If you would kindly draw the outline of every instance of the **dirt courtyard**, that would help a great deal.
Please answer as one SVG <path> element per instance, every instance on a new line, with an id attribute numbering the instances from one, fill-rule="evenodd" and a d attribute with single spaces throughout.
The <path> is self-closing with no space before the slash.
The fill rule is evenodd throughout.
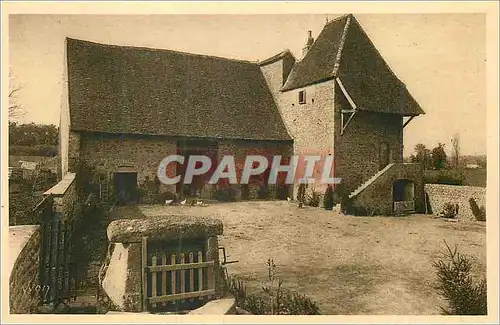
<path id="1" fill-rule="evenodd" d="M 228 260 L 238 260 L 238 263 L 228 265 L 228 273 L 245 281 L 249 291 L 259 290 L 267 275 L 266 260 L 272 257 L 277 265 L 278 276 L 284 280 L 284 287 L 306 294 L 319 304 L 322 314 L 350 315 L 355 314 L 376 314 L 421 315 L 439 314 L 444 302 L 432 288 L 436 273 L 431 263 L 444 248 L 444 239 L 451 247 L 458 243 L 459 251 L 474 256 L 478 262 L 477 274 L 483 276 L 486 272 L 486 234 L 485 223 L 469 221 L 456 223 L 446 222 L 429 215 L 414 215 L 406 217 L 363 217 L 345 216 L 335 212 L 309 207 L 300 210 L 295 202 L 279 201 L 250 201 L 244 202 L 210 204 L 206 206 L 176 206 L 144 205 L 138 207 L 145 216 L 171 214 L 217 217 L 223 221 L 225 231 L 219 243 L 226 248 Z"/>

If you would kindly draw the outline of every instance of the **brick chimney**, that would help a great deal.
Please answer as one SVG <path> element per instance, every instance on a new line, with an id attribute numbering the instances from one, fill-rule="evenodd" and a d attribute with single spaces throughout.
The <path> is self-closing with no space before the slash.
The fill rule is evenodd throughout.
<path id="1" fill-rule="evenodd" d="M 308 35 L 307 39 L 306 44 L 302 50 L 302 56 L 304 57 L 314 42 L 314 38 L 312 36 L 312 31 L 308 31 Z"/>

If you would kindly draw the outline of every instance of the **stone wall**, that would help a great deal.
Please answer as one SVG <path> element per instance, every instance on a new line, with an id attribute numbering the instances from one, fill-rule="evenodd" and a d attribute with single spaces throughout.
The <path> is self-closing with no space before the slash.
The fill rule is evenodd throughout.
<path id="1" fill-rule="evenodd" d="M 160 163 L 166 156 L 176 154 L 177 147 L 174 139 L 170 138 L 155 136 L 121 135 L 113 134 L 83 133 L 81 136 L 81 142 L 79 150 L 79 158 L 81 163 L 92 169 L 94 176 L 99 174 L 111 181 L 110 185 L 112 185 L 113 173 L 117 171 L 121 167 L 125 167 L 137 172 L 137 180 L 139 184 L 143 182 L 148 178 L 153 181 L 156 178 L 157 170 Z M 175 186 L 162 185 L 162 191 L 166 191 L 175 192 Z"/>
<path id="2" fill-rule="evenodd" d="M 23 226 L 13 226 L 9 227 L 9 295 L 10 313 L 15 314 L 27 314 L 35 311 L 39 301 L 39 297 L 40 286 L 37 292 L 39 269 L 40 239 L 40 227 L 37 225 L 27 225 Z"/>
<path id="3" fill-rule="evenodd" d="M 424 195 L 424 188 L 422 170 L 420 164 L 406 164 L 400 163 L 394 165 L 376 179 L 370 185 L 350 201 L 350 206 L 357 210 L 363 210 L 367 213 L 359 213 L 362 214 L 393 215 L 393 185 L 394 181 L 403 179 L 413 181 L 414 183 L 414 188 L 415 210 L 418 212 L 424 212 L 425 208 Z"/>
<path id="4" fill-rule="evenodd" d="M 125 219 L 112 221 L 106 230 L 110 244 L 106 260 L 101 268 L 99 278 L 103 293 L 99 301 L 99 309 L 110 311 L 145 312 L 143 304 L 142 269 L 142 260 L 144 256 L 148 262 L 153 254 L 159 256 L 163 253 L 172 252 L 190 254 L 185 250 L 190 248 L 190 242 L 203 239 L 205 243 L 206 261 L 213 261 L 217 266 L 219 262 L 219 256 L 217 236 L 222 235 L 224 226 L 220 220 L 209 218 L 190 216 L 180 216 L 166 215 L 152 217 L 145 219 Z M 215 289 L 215 296 L 221 296 L 217 285 L 216 269 L 210 269 L 207 281 L 207 289 Z M 147 237 L 147 242 L 145 248 L 143 245 L 143 237 Z M 156 248 L 150 248 L 152 243 Z M 149 272 L 147 278 L 152 277 Z M 141 255 L 146 251 L 146 256 Z M 167 256 L 169 262 L 171 256 Z"/>
<path id="5" fill-rule="evenodd" d="M 283 120 L 287 129 L 293 140 L 294 155 L 308 154 L 325 156 L 334 153 L 334 126 L 334 105 L 334 81 L 331 80 L 297 89 L 285 92 L 280 92 L 282 76 L 282 63 L 279 61 L 262 67 L 261 68 L 274 97 Z M 307 188 L 309 193 L 312 188 L 323 194 L 327 186 L 318 184 Z M 299 103 L 299 91 L 305 91 L 306 98 L 305 103 Z M 298 184 L 295 184 L 294 194 L 297 193 Z"/>
<path id="6" fill-rule="evenodd" d="M 479 207 L 486 206 L 486 188 L 482 187 L 463 186 L 435 184 L 425 184 L 425 190 L 428 196 L 430 206 L 434 215 L 442 211 L 446 203 L 459 204 L 459 209 L 458 218 L 466 220 L 475 220 L 470 207 L 469 200 L 471 197 L 475 199 Z"/>
<path id="7" fill-rule="evenodd" d="M 155 180 L 158 167 L 162 159 L 169 155 L 177 154 L 177 138 L 154 136 L 120 135 L 108 135 L 92 133 L 83 133 L 81 137 L 78 156 L 81 162 L 92 169 L 94 175 L 98 174 L 105 175 L 111 180 L 115 171 L 124 166 L 133 171 L 137 172 L 138 185 L 144 183 L 147 177 L 150 181 Z M 218 140 L 218 158 L 222 159 L 222 155 L 235 155 L 238 164 L 242 162 L 246 154 L 260 154 L 267 153 L 287 155 L 291 154 L 291 141 L 261 141 L 239 140 Z M 160 192 L 170 191 L 175 194 L 177 186 L 160 184 Z M 210 185 L 202 190 L 202 197 L 210 197 L 213 193 Z"/>
<path id="8" fill-rule="evenodd" d="M 293 151 L 291 142 L 281 141 L 283 142 L 257 141 L 247 141 L 223 140 L 219 142 L 218 149 L 218 159 L 221 160 L 224 155 L 234 155 L 235 158 L 236 172 L 238 179 L 240 178 L 246 157 L 250 155 L 261 155 L 268 158 L 268 167 L 271 168 L 272 158 L 276 155 L 280 155 L 283 157 L 290 157 Z M 255 199 L 260 195 L 258 194 L 260 186 L 257 184 L 250 183 L 249 188 L 248 199 Z M 243 188 L 241 184 L 233 185 L 232 186 L 235 191 L 236 199 L 241 199 L 244 195 L 242 194 Z M 272 193 L 268 193 L 268 198 L 275 198 L 276 196 L 274 192 Z M 269 176 L 263 172 L 262 176 L 262 180 Z M 269 190 L 274 191 L 275 186 L 269 186 Z"/>
<path id="9" fill-rule="evenodd" d="M 378 172 L 380 168 L 380 150 L 382 143 L 387 143 L 390 149 L 389 162 L 399 163 L 402 162 L 403 145 L 402 120 L 402 116 L 394 114 L 384 114 L 358 111 L 347 126 L 343 134 L 341 134 L 341 109 L 352 109 L 337 84 L 335 91 L 336 102 L 335 109 L 335 145 L 334 158 L 335 164 L 334 168 L 336 177 L 341 177 L 345 189 L 350 192 L 366 181 L 372 176 Z"/>
<path id="10" fill-rule="evenodd" d="M 79 210 L 78 199 L 78 195 L 76 185 L 76 173 L 67 173 L 60 182 L 45 192 L 43 196 L 52 195 L 54 202 L 53 200 L 54 211 L 57 215 L 57 219 L 64 221 L 71 219 L 75 214 L 78 214 Z"/>

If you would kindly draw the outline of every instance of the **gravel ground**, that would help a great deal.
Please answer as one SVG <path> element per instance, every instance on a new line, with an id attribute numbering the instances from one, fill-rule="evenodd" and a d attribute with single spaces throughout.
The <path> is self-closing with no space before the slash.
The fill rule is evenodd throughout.
<path id="1" fill-rule="evenodd" d="M 445 247 L 444 240 L 452 247 L 457 244 L 460 252 L 472 255 L 478 261 L 475 275 L 484 276 L 486 272 L 486 232 L 485 223 L 475 222 L 452 223 L 426 215 L 413 215 L 405 217 L 354 217 L 310 207 L 299 209 L 295 202 L 279 201 L 249 201 L 245 202 L 211 204 L 204 206 L 178 206 L 144 205 L 132 210 L 131 214 L 141 213 L 143 218 L 154 215 L 171 214 L 209 216 L 221 219 L 224 224 L 224 232 L 219 243 L 226 247 L 228 260 L 238 260 L 238 263 L 228 265 L 229 273 L 243 280 L 250 291 L 259 290 L 267 274 L 266 262 L 268 258 L 273 258 L 277 266 L 278 276 L 284 280 L 284 286 L 309 296 L 318 303 L 323 314 L 341 314 L 424 315 L 439 314 L 444 302 L 432 288 L 435 278 L 435 272 L 431 263 Z"/>

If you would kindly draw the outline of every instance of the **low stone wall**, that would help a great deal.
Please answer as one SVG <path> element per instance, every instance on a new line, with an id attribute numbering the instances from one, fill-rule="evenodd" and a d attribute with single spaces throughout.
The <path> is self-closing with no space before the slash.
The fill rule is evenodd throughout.
<path id="1" fill-rule="evenodd" d="M 75 179 L 77 175 L 74 173 L 67 173 L 60 182 L 55 185 L 44 193 L 44 196 L 48 195 L 52 195 L 54 199 L 54 212 L 59 215 L 60 220 L 66 220 L 68 219 L 77 212 L 77 203 L 78 199 Z"/>
<path id="2" fill-rule="evenodd" d="M 458 218 L 465 220 L 475 220 L 475 218 L 470 207 L 469 200 L 471 197 L 475 199 L 479 207 L 486 205 L 486 188 L 480 187 L 449 185 L 435 184 L 425 184 L 425 190 L 428 196 L 428 206 L 430 206 L 434 215 L 442 211 L 446 203 L 459 204 L 459 209 Z"/>
<path id="3" fill-rule="evenodd" d="M 40 227 L 37 225 L 24 225 L 22 226 L 13 226 L 9 227 L 9 301 L 11 314 L 25 314 L 32 313 L 35 309 L 39 301 L 40 291 L 46 292 L 45 288 L 38 287 L 39 281 L 38 277 L 39 271 L 40 235 Z"/>

